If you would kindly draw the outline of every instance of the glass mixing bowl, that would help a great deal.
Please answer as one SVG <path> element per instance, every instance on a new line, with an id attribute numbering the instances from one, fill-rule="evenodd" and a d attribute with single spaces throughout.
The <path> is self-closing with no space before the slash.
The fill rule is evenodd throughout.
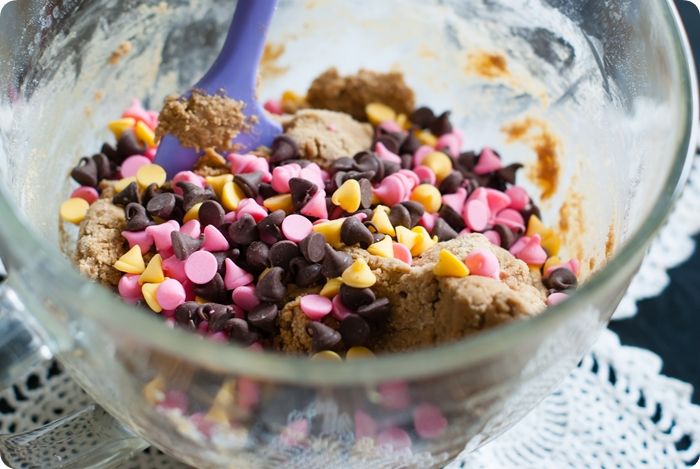
<path id="1" fill-rule="evenodd" d="M 165 95 L 185 89 L 206 69 L 218 50 L 234 7 L 230 0 L 165 1 L 101 0 L 30 1 L 11 1 L 0 15 L 0 254 L 10 273 L 2 288 L 2 379 L 6 384 L 35 357 L 54 353 L 86 391 L 120 423 L 91 407 L 72 419 L 90 427 L 95 445 L 74 454 L 60 454 L 57 442 L 72 438 L 65 422 L 4 440 L 4 453 L 33 467 L 109 465 L 148 442 L 197 467 L 429 467 L 443 465 L 466 447 L 471 450 L 500 435 L 535 406 L 573 368 L 604 327 L 638 267 L 651 238 L 668 213 L 687 173 L 697 99 L 688 48 L 671 2 L 611 0 L 434 0 L 281 1 L 268 38 L 272 46 L 262 68 L 261 97 L 277 96 L 285 89 L 303 91 L 313 77 L 331 65 L 349 73 L 360 67 L 403 70 L 421 103 L 453 111 L 454 124 L 465 132 L 468 147 L 494 146 L 508 159 L 528 162 L 531 191 L 548 191 L 537 180 L 539 161 L 553 156 L 561 169 L 541 205 L 544 220 L 561 228 L 570 254 L 581 258 L 588 280 L 571 299 L 530 320 L 514 322 L 457 342 L 425 350 L 339 364 L 314 361 L 213 343 L 165 326 L 160 319 L 124 304 L 109 291 L 80 277 L 59 247 L 67 242 L 58 231 L 57 208 L 70 189 L 69 170 L 81 155 L 92 154 L 109 136 L 104 126 L 137 96 L 156 109 Z M 423 436 L 412 426 L 412 414 L 437 407 L 448 422 L 443 434 Z M 126 40 L 132 48 L 116 62 L 109 57 Z M 532 125 L 523 136 L 512 130 L 525 121 Z M 557 143 L 543 154 L 542 137 Z"/>

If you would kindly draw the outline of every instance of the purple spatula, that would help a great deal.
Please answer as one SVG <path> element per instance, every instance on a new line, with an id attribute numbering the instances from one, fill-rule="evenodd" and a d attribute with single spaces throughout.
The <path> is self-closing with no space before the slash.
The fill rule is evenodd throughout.
<path id="1" fill-rule="evenodd" d="M 257 121 L 248 132 L 240 132 L 233 141 L 244 150 L 251 150 L 261 145 L 269 146 L 274 138 L 281 132 L 280 125 L 269 119 L 256 99 L 255 90 L 257 71 L 264 45 L 267 31 L 278 0 L 238 0 L 235 12 L 223 47 L 215 62 L 204 76 L 193 88 L 203 90 L 210 94 L 224 90 L 229 98 L 245 102 L 243 111 L 246 116 L 257 116 Z M 198 154 L 194 149 L 182 147 L 177 138 L 171 135 L 165 135 L 160 142 L 154 162 L 160 165 L 167 171 L 169 177 L 174 176 L 177 172 L 191 169 L 197 160 Z M 186 96 L 190 95 L 191 91 L 187 91 Z"/>

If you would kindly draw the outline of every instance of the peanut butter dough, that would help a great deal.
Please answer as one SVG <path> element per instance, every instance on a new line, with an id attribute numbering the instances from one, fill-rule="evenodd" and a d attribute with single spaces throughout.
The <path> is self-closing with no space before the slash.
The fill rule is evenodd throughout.
<path id="1" fill-rule="evenodd" d="M 115 286 L 119 283 L 121 273 L 111 266 L 127 251 L 127 244 L 121 233 L 126 226 L 126 222 L 123 208 L 113 205 L 110 199 L 102 198 L 91 205 L 84 220 L 81 224 L 76 250 L 74 254 L 74 261 L 81 273 L 92 279 L 108 285 Z"/>
<path id="2" fill-rule="evenodd" d="M 377 352 L 398 352 L 457 340 L 467 335 L 516 319 L 535 315 L 545 308 L 545 295 L 536 285 L 525 263 L 513 257 L 509 252 L 491 244 L 483 235 L 473 234 L 438 244 L 426 252 L 410 266 L 397 260 L 373 256 L 358 248 L 347 249 L 353 256 L 365 258 L 377 278 L 377 282 L 372 288 L 379 297 L 387 297 L 392 305 L 392 312 L 387 323 L 375 331 L 370 348 Z M 441 249 L 447 249 L 462 259 L 476 248 L 489 249 L 497 256 L 501 269 L 500 280 L 472 275 L 464 278 L 437 278 L 431 273 Z M 298 307 L 298 298 L 285 306 L 280 318 L 281 333 L 276 348 L 287 353 L 311 353 L 311 341 L 306 332 L 308 320 Z M 323 321 L 333 328 L 334 319 Z"/>
<path id="3" fill-rule="evenodd" d="M 198 151 L 205 148 L 215 148 L 222 151 L 230 151 L 235 150 L 232 141 L 240 132 L 246 132 L 250 127 L 246 117 L 243 113 L 245 103 L 231 99 L 221 94 L 208 95 L 198 90 L 193 90 L 191 97 L 186 99 L 175 96 L 168 97 L 160 114 L 156 134 L 159 138 L 167 134 L 171 134 L 177 137 L 182 146 L 194 148 Z"/>
<path id="4" fill-rule="evenodd" d="M 356 75 L 340 76 L 336 68 L 331 68 L 316 78 L 312 83 L 307 93 L 306 99 L 311 107 L 332 110 L 346 113 L 358 120 L 363 121 L 367 120 L 365 109 L 367 104 L 375 102 L 381 103 L 390 107 L 398 113 L 410 114 L 415 107 L 415 96 L 410 87 L 406 84 L 402 72 L 392 72 L 382 73 L 361 69 Z"/>
<path id="5" fill-rule="evenodd" d="M 372 140 L 372 127 L 368 124 L 360 123 L 344 113 L 324 110 L 311 109 L 299 111 L 283 123 L 284 132 L 297 143 L 302 157 L 317 163 L 322 167 L 328 167 L 332 161 L 344 156 L 351 156 L 370 147 Z"/>

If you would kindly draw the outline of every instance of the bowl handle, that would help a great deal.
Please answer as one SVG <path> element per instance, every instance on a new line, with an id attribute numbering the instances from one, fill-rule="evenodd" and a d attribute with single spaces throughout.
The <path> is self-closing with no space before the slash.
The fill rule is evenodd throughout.
<path id="1" fill-rule="evenodd" d="M 33 430 L 0 436 L 0 455 L 5 463 L 11 467 L 76 468 L 101 468 L 118 467 L 124 459 L 146 448 L 148 444 L 123 426 L 103 409 L 93 403 L 68 415 Z M 6 280 L 0 286 L 0 389 L 8 388 L 25 377 L 26 373 L 41 362 L 52 358 L 52 353 L 39 334 L 33 318 Z M 0 264 L 0 282 L 8 277 Z M 77 448 L 77 452 L 70 451 Z"/>

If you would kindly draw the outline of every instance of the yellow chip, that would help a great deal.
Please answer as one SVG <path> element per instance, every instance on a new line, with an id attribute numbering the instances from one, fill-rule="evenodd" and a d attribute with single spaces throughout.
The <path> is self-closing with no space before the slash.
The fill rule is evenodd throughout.
<path id="1" fill-rule="evenodd" d="M 390 236 L 385 236 L 381 241 L 371 244 L 367 249 L 368 253 L 378 256 L 388 258 L 394 258 L 393 249 L 393 242 Z"/>
<path id="2" fill-rule="evenodd" d="M 115 135 L 115 138 L 119 139 L 125 131 L 131 129 L 135 126 L 136 122 L 133 118 L 128 117 L 115 120 L 108 123 L 108 127 L 111 132 Z"/>
<path id="3" fill-rule="evenodd" d="M 470 272 L 466 265 L 448 250 L 443 249 L 439 252 L 438 261 L 433 268 L 433 272 L 436 277 L 455 277 L 460 278 L 468 276 Z"/>
<path id="4" fill-rule="evenodd" d="M 403 226 L 398 226 L 395 228 L 397 241 L 402 244 L 410 250 L 411 250 L 416 243 L 418 236 L 419 235 Z"/>
<path id="5" fill-rule="evenodd" d="M 335 352 L 328 350 L 317 352 L 317 353 L 311 356 L 311 360 L 329 361 L 334 362 L 343 362 L 342 358 Z"/>
<path id="6" fill-rule="evenodd" d="M 334 192 L 331 198 L 332 203 L 342 208 L 349 213 L 353 213 L 359 209 L 361 202 L 361 198 L 362 194 L 360 185 L 358 181 L 354 179 L 348 179 Z"/>
<path id="7" fill-rule="evenodd" d="M 183 218 L 183 223 L 186 223 L 191 220 L 198 219 L 198 213 L 201 206 L 203 202 L 199 202 L 201 203 L 198 203 L 193 206 L 188 210 Z"/>
<path id="8" fill-rule="evenodd" d="M 223 185 L 221 197 L 222 204 L 226 211 L 231 211 L 236 210 L 240 201 L 245 198 L 245 195 L 241 189 L 232 181 L 228 181 Z"/>
<path id="9" fill-rule="evenodd" d="M 391 223 L 388 215 L 389 211 L 388 207 L 381 205 L 377 205 L 379 206 L 375 207 L 371 221 L 372 225 L 376 228 L 378 232 L 392 237 L 396 235 L 395 229 Z"/>
<path id="10" fill-rule="evenodd" d="M 425 211 L 432 214 L 438 212 L 442 204 L 442 196 L 438 188 L 431 184 L 420 184 L 414 188 L 410 196 L 410 199 L 421 204 L 424 207 Z"/>
<path id="11" fill-rule="evenodd" d="M 342 280 L 339 278 L 332 278 L 327 280 L 325 284 L 319 293 L 319 295 L 329 298 L 333 298 L 335 296 L 339 293 L 340 287 L 342 284 Z"/>
<path id="12" fill-rule="evenodd" d="M 138 244 L 134 246 L 117 260 L 113 266 L 116 269 L 122 272 L 132 274 L 140 274 L 144 272 L 146 266 L 141 252 L 140 246 Z"/>
<path id="13" fill-rule="evenodd" d="M 437 238 L 435 237 L 431 238 L 429 234 L 426 229 L 422 226 L 415 226 L 411 231 L 417 235 L 415 239 L 414 243 L 410 250 L 413 256 L 418 256 L 437 243 Z"/>
<path id="14" fill-rule="evenodd" d="M 121 179 L 114 184 L 114 188 L 116 192 L 116 193 L 120 192 L 126 188 L 131 183 L 136 181 L 136 177 L 135 176 L 131 176 L 131 177 Z"/>
<path id="15" fill-rule="evenodd" d="M 420 130 L 415 132 L 415 137 L 419 140 L 421 144 L 430 146 L 434 147 L 437 143 L 437 138 L 433 134 L 428 131 L 424 130 Z"/>
<path id="16" fill-rule="evenodd" d="M 212 188 L 219 199 L 221 199 L 223 188 L 226 183 L 233 181 L 233 174 L 224 174 L 217 176 L 207 176 L 206 181 L 207 185 Z"/>
<path id="17" fill-rule="evenodd" d="M 282 210 L 286 212 L 291 212 L 293 209 L 292 199 L 291 194 L 278 194 L 280 195 L 273 196 L 263 200 L 263 206 L 269 210 L 269 211 Z"/>
<path id="18" fill-rule="evenodd" d="M 399 114 L 398 114 L 396 118 L 396 122 L 398 126 L 405 130 L 411 129 L 410 128 L 412 124 L 405 114 L 401 113 Z"/>
<path id="19" fill-rule="evenodd" d="M 548 270 L 552 267 L 557 266 L 562 264 L 562 262 L 560 258 L 556 256 L 550 256 L 546 261 L 542 267 L 542 274 L 545 275 Z"/>
<path id="20" fill-rule="evenodd" d="M 346 353 L 346 360 L 366 359 L 375 357 L 375 354 L 369 349 L 365 347 L 361 346 L 354 346 L 350 347 Z"/>
<path id="21" fill-rule="evenodd" d="M 209 303 L 209 300 L 203 298 L 198 296 L 195 296 L 195 302 L 199 304 L 205 304 Z"/>
<path id="22" fill-rule="evenodd" d="M 388 106 L 377 102 L 366 104 L 365 109 L 368 119 L 372 124 L 376 126 L 386 121 L 396 121 L 396 114 L 394 110 Z"/>
<path id="23" fill-rule="evenodd" d="M 328 244 L 335 248 L 338 248 L 342 246 L 341 237 L 341 228 L 345 218 L 340 218 L 342 219 L 333 220 L 313 225 L 313 231 L 322 234 Z"/>
<path id="24" fill-rule="evenodd" d="M 135 126 L 135 134 L 138 140 L 139 140 L 147 146 L 150 147 L 156 147 L 155 135 L 153 131 L 142 121 L 138 121 Z"/>
<path id="25" fill-rule="evenodd" d="M 559 235 L 554 232 L 552 229 L 546 236 L 542 237 L 541 245 L 546 251 L 550 256 L 554 256 L 558 254 L 560 250 L 561 246 L 561 239 Z"/>
<path id="26" fill-rule="evenodd" d="M 160 285 L 159 283 L 144 283 L 141 288 L 144 299 L 149 307 L 156 313 L 160 313 L 162 311 L 162 307 L 159 304 L 156 297 L 156 293 Z"/>
<path id="27" fill-rule="evenodd" d="M 435 174 L 438 182 L 442 181 L 446 177 L 450 174 L 453 168 L 452 160 L 449 156 L 442 152 L 431 152 L 422 160 L 421 164 L 431 169 Z"/>
<path id="28" fill-rule="evenodd" d="M 155 184 L 159 187 L 165 183 L 167 177 L 166 172 L 161 166 L 154 164 L 148 164 L 139 168 L 136 174 L 136 179 L 139 185 L 142 189 L 146 189 L 151 184 Z"/>
<path id="29" fill-rule="evenodd" d="M 140 276 L 138 280 L 139 284 L 143 285 L 145 283 L 160 283 L 164 281 L 165 277 L 162 268 L 162 259 L 160 254 L 155 254 L 151 259 L 143 272 Z"/>
<path id="30" fill-rule="evenodd" d="M 89 209 L 90 205 L 86 200 L 78 197 L 74 197 L 63 202 L 60 207 L 59 213 L 62 220 L 74 224 L 80 224 L 85 217 Z"/>
<path id="31" fill-rule="evenodd" d="M 376 283 L 376 277 L 367 264 L 363 259 L 358 258 L 344 271 L 341 278 L 342 278 L 343 283 L 351 287 L 358 288 L 368 288 L 372 286 Z"/>

